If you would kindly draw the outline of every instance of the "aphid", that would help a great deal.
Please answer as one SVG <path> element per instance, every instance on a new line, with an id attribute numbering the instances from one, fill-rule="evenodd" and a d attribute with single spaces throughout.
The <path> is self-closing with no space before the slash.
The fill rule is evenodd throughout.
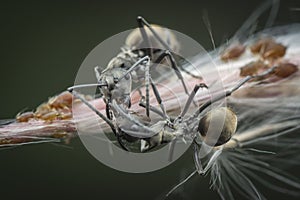
<path id="1" fill-rule="evenodd" d="M 16 120 L 19 122 L 27 122 L 31 119 L 34 118 L 34 113 L 31 111 L 28 112 L 20 113 L 16 116 Z"/>
<path id="2" fill-rule="evenodd" d="M 283 63 L 279 63 L 277 69 L 275 70 L 275 74 L 276 76 L 281 78 L 285 78 L 293 74 L 298 71 L 298 67 L 294 64 L 290 63 L 286 63 L 287 62 Z"/>
<path id="3" fill-rule="evenodd" d="M 263 62 L 259 60 L 260 61 L 256 61 L 246 64 L 245 66 L 241 67 L 240 76 L 244 76 L 253 75 L 259 74 L 257 73 L 262 70 L 266 70 L 268 67 L 268 65 Z"/>
<path id="4" fill-rule="evenodd" d="M 16 120 L 19 122 L 26 122 L 32 119 L 48 121 L 59 120 L 71 119 L 72 117 L 72 113 L 71 109 L 72 107 L 72 103 L 73 95 L 68 92 L 64 92 L 52 98 L 51 98 L 46 102 L 37 107 L 35 111 L 25 112 L 17 115 Z"/>
<path id="5" fill-rule="evenodd" d="M 278 78 L 285 78 L 293 74 L 298 71 L 298 67 L 291 63 L 283 62 L 279 59 L 284 56 L 286 51 L 286 47 L 285 46 L 281 44 L 276 42 L 273 38 L 265 37 L 267 38 L 262 38 L 255 42 L 250 48 L 252 53 L 261 55 L 260 56 L 260 60 L 255 61 L 245 65 L 245 66 L 241 67 L 240 76 L 254 75 L 258 73 L 263 70 L 265 70 L 273 65 L 277 65 L 277 67 L 274 73 Z M 263 77 L 266 78 L 268 77 Z"/>
<path id="6" fill-rule="evenodd" d="M 231 45 L 222 52 L 220 56 L 222 61 L 227 61 L 239 58 L 245 51 L 246 47 L 242 44 L 239 42 L 237 43 L 235 43 Z"/>
<path id="7" fill-rule="evenodd" d="M 182 75 L 177 65 L 172 52 L 178 52 L 179 44 L 174 34 L 166 29 L 156 25 L 152 26 L 143 18 L 139 16 L 137 20 L 139 28 L 134 30 L 127 38 L 126 41 L 125 46 L 121 48 L 121 52 L 109 62 L 106 68 L 101 73 L 98 66 L 95 69 L 96 76 L 98 80 L 98 84 L 80 85 L 69 88 L 69 92 L 76 88 L 94 86 L 98 86 L 102 94 L 103 94 L 106 105 L 106 114 L 109 119 L 112 119 L 112 114 L 109 105 L 113 100 L 116 100 L 118 104 L 122 104 L 126 106 L 126 108 L 130 108 L 131 104 L 130 98 L 131 86 L 132 81 L 136 81 L 145 80 L 146 92 L 145 98 L 146 100 L 146 113 L 149 118 L 149 88 L 150 82 L 149 78 L 150 74 L 149 70 L 156 64 L 163 63 L 167 57 L 171 63 L 171 67 L 181 82 L 187 95 L 188 93 L 186 85 Z"/>
<path id="8" fill-rule="evenodd" d="M 68 92 L 65 92 L 61 93 L 61 94 L 50 99 L 49 100 L 48 102 L 49 106 L 50 106 L 57 109 L 58 108 L 66 108 L 66 107 L 70 108 L 72 104 L 72 100 L 73 98 L 72 94 L 71 94 Z"/>
<path id="9" fill-rule="evenodd" d="M 238 59 L 245 51 L 247 47 L 244 42 L 246 41 L 245 39 L 250 37 L 255 31 L 257 27 L 257 23 L 259 18 L 264 12 L 270 8 L 270 4 L 272 4 L 272 8 L 271 9 L 270 14 L 266 23 L 266 27 L 270 26 L 273 22 L 275 17 L 278 10 L 279 1 L 275 0 L 273 1 L 266 1 L 262 4 L 260 8 L 254 11 L 247 20 L 240 28 L 233 37 L 232 39 L 234 42 L 229 45 L 220 55 L 221 60 L 225 62 L 228 61 Z M 273 58 L 274 55 L 275 57 L 274 51 L 271 56 L 270 53 L 272 52 L 263 52 L 263 57 Z M 282 51 L 278 48 L 276 52 Z M 254 52 L 255 50 L 253 52 L 254 53 L 259 53 L 259 50 L 256 50 L 258 52 Z"/>
<path id="10" fill-rule="evenodd" d="M 48 112 L 43 114 L 44 115 L 40 115 L 39 118 L 43 120 L 52 121 L 58 118 L 59 114 L 60 113 L 54 110 L 52 110 Z"/>
<path id="11" fill-rule="evenodd" d="M 262 71 L 267 69 L 270 68 L 269 65 L 264 62 L 263 62 L 260 60 L 249 63 L 240 68 L 240 76 L 244 77 L 245 76 L 251 75 L 255 75 Z M 298 67 L 294 64 L 286 62 L 278 62 L 280 63 L 275 63 L 277 66 L 276 70 L 274 71 L 274 75 L 279 78 L 286 78 L 298 71 Z M 266 78 L 268 77 L 263 77 Z M 256 81 L 258 80 L 253 80 Z"/>
<path id="12" fill-rule="evenodd" d="M 284 56 L 286 52 L 286 47 L 283 45 L 277 42 L 272 38 L 263 38 L 259 40 L 254 44 L 250 47 L 252 53 L 254 54 L 258 54 L 264 59 L 276 59 Z"/>

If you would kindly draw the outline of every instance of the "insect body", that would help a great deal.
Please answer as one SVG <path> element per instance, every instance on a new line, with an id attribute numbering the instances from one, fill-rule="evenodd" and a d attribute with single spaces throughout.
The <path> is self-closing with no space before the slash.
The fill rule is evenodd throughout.
<path id="1" fill-rule="evenodd" d="M 126 48 L 131 50 L 133 53 L 138 54 L 138 53 L 147 54 L 147 50 L 149 50 L 153 61 L 154 60 L 164 51 L 167 50 L 174 53 L 179 53 L 180 47 L 180 45 L 176 37 L 170 30 L 157 25 L 153 25 L 149 26 L 149 25 L 143 18 L 139 17 L 137 19 L 140 28 L 138 28 L 132 31 L 128 36 L 126 40 L 125 45 Z M 147 24 L 148 27 L 151 27 L 151 29 L 147 29 L 143 28 L 143 23 Z M 138 52 L 138 51 L 142 51 L 143 52 Z M 146 39 L 143 38 L 145 37 Z"/>
<path id="2" fill-rule="evenodd" d="M 199 132 L 202 138 L 202 141 L 211 146 L 219 146 L 224 144 L 228 142 L 235 133 L 237 126 L 237 117 L 236 115 L 230 108 L 226 107 L 221 107 L 210 111 L 200 120 L 198 128 L 198 132 Z M 218 130 L 216 131 L 212 130 L 216 127 L 218 127 L 220 122 L 224 122 L 224 126 L 223 124 L 221 131 L 221 134 L 217 134 Z M 207 134 L 209 131 L 210 126 L 212 129 L 210 133 L 214 133 L 212 134 Z"/>
<path id="3" fill-rule="evenodd" d="M 98 84 L 83 85 L 76 86 L 69 88 L 69 92 L 75 88 L 91 86 L 98 86 L 102 94 L 103 94 L 106 105 L 107 117 L 111 119 L 111 113 L 109 105 L 115 97 L 117 102 L 125 105 L 129 109 L 131 104 L 129 94 L 131 90 L 131 82 L 134 81 L 136 82 L 141 81 L 145 81 L 146 92 L 145 96 L 146 104 L 146 113 L 149 118 L 149 98 L 150 70 L 155 64 L 164 63 L 167 57 L 171 63 L 171 67 L 181 82 L 187 95 L 188 95 L 188 91 L 185 82 L 173 56 L 173 52 L 178 52 L 179 48 L 179 44 L 174 34 L 167 29 L 161 27 L 156 25 L 152 26 L 143 18 L 139 16 L 137 20 L 139 28 L 134 30 L 127 38 L 125 46 L 121 48 L 121 52 L 109 62 L 107 68 L 100 72 L 99 67 L 94 68 L 98 80 Z M 117 94 L 120 96 L 114 95 L 112 94 Z M 121 76 L 122 73 L 125 76 Z"/>
<path id="4" fill-rule="evenodd" d="M 211 110 L 205 114 L 202 113 L 212 104 L 230 95 L 244 84 L 252 79 L 262 78 L 274 73 L 278 66 L 275 66 L 258 75 L 244 77 L 236 86 L 222 94 L 219 95 L 204 103 L 190 116 L 185 116 L 196 94 L 200 88 L 208 87 L 203 83 L 195 85 L 193 92 L 190 94 L 184 107 L 180 114 L 174 119 L 168 116 L 162 106 L 160 111 L 155 110 L 156 114 L 158 112 L 163 119 L 151 125 L 147 125 L 140 120 L 121 105 L 117 103 L 114 98 L 109 104 L 117 120 L 113 121 L 104 116 L 96 109 L 81 97 L 74 92 L 75 97 L 79 98 L 94 111 L 104 120 L 108 123 L 113 131 L 121 135 L 126 135 L 141 141 L 141 152 L 147 151 L 161 144 L 173 141 L 174 142 L 180 138 L 187 138 L 194 140 L 200 137 L 204 143 L 210 146 L 219 146 L 224 144 L 229 141 L 235 132 L 237 125 L 237 118 L 234 112 L 227 107 L 223 107 Z M 219 133 L 212 135 L 208 132 L 208 126 L 215 126 L 212 122 L 216 122 L 217 126 L 222 126 Z M 157 99 L 160 99 L 160 95 L 155 85 L 152 83 L 153 90 Z M 150 106 L 150 110 L 154 112 L 153 108 Z"/>
<path id="5" fill-rule="evenodd" d="M 139 85 L 145 85 L 145 98 L 140 90 L 141 99 L 145 99 L 146 114 L 149 118 L 150 111 L 149 94 L 149 86 L 151 85 L 154 90 L 154 85 L 151 78 L 150 69 L 155 65 L 166 61 L 166 58 L 168 58 L 172 68 L 179 79 L 180 79 L 186 93 L 188 95 L 187 87 L 181 73 L 171 52 L 178 52 L 179 44 L 174 34 L 168 30 L 159 26 L 155 25 L 152 27 L 146 20 L 141 17 L 137 18 L 139 28 L 134 30 L 128 37 L 125 45 L 121 48 L 121 52 L 109 62 L 106 68 L 102 71 L 97 67 L 95 67 L 95 72 L 98 82 L 97 84 L 77 85 L 67 89 L 71 92 L 77 88 L 93 86 L 98 86 L 103 97 L 103 99 L 106 104 L 106 117 L 105 121 L 109 124 L 120 142 L 120 135 L 124 136 L 123 131 L 109 122 L 115 118 L 115 113 L 111 107 L 113 102 L 114 102 L 126 109 L 130 108 L 131 104 L 130 95 L 132 88 L 132 82 L 142 82 L 144 83 Z M 162 102 L 159 97 L 158 102 Z"/>
<path id="6" fill-rule="evenodd" d="M 141 64 L 142 64 L 149 67 L 149 58 L 150 57 L 146 56 L 145 57 L 136 62 L 131 68 L 127 70 L 123 68 L 118 68 L 114 67 L 110 68 L 109 67 L 105 69 L 102 73 L 99 73 L 98 69 L 96 66 L 95 71 L 98 81 L 98 85 L 102 94 L 103 94 L 105 103 L 106 103 L 106 110 L 107 116 L 110 120 L 112 116 L 112 114 L 110 111 L 109 103 L 111 103 L 113 99 L 116 100 L 117 103 L 122 104 L 129 108 L 131 107 L 130 92 L 131 94 L 132 84 L 132 77 L 130 72 L 140 65 Z"/>
<path id="7" fill-rule="evenodd" d="M 111 68 L 113 69 L 108 69 L 104 71 L 102 76 L 99 76 L 99 83 L 103 83 L 108 85 L 106 86 L 101 87 L 102 91 L 101 89 L 102 94 L 107 98 L 104 99 L 114 99 L 120 104 L 122 103 L 130 107 L 130 101 L 129 96 L 131 92 L 131 77 L 128 73 L 123 79 L 119 79 L 128 72 L 124 69 L 120 68 Z"/>
<path id="8" fill-rule="evenodd" d="M 101 113 L 75 92 L 74 95 L 79 98 L 102 118 L 110 127 L 115 134 L 121 146 L 127 150 L 121 139 L 123 138 L 128 141 L 142 140 L 141 151 L 147 151 L 163 143 L 174 141 L 178 138 L 184 137 L 188 137 L 193 140 L 200 137 L 203 142 L 211 146 L 218 146 L 223 144 L 230 140 L 236 129 L 237 125 L 237 118 L 233 111 L 226 107 L 213 110 L 204 115 L 203 112 L 213 103 L 229 95 L 251 79 L 261 79 L 274 73 L 277 66 L 266 69 L 265 72 L 259 74 L 245 73 L 246 76 L 237 86 L 223 94 L 201 105 L 197 111 L 191 116 L 185 116 L 190 107 L 199 88 L 208 87 L 204 84 L 196 85 L 190 95 L 187 90 L 186 85 L 168 45 L 171 44 L 171 47 L 178 51 L 177 43 L 173 45 L 170 41 L 175 39 L 170 32 L 165 32 L 158 26 L 151 27 L 143 18 L 137 17 L 139 28 L 133 31 L 128 37 L 125 45 L 120 53 L 110 61 L 106 69 L 101 72 L 96 66 L 95 71 L 98 81 L 95 85 L 99 87 L 103 95 L 106 106 L 106 116 L 102 115 Z M 180 114 L 174 119 L 167 115 L 166 111 L 158 90 L 150 75 L 150 68 L 156 63 L 161 63 L 166 57 L 170 60 L 172 69 L 181 81 L 184 90 L 189 96 L 184 108 Z M 147 123 L 127 109 L 131 107 L 130 97 L 132 81 L 141 81 L 142 79 L 145 83 L 146 94 L 144 106 L 148 117 L 151 111 L 159 114 L 163 119 L 153 124 Z M 217 137 L 210 135 L 208 125 L 215 121 L 219 121 L 223 119 L 224 125 Z M 151 87 L 157 101 L 160 105 L 160 110 L 152 108 L 149 102 L 149 87 Z M 159 46 L 152 49 L 151 42 L 155 43 Z M 80 86 L 75 86 L 69 89 L 70 92 L 75 88 Z M 143 28 L 145 25 L 148 29 Z M 141 34 L 137 34 L 139 30 Z"/>

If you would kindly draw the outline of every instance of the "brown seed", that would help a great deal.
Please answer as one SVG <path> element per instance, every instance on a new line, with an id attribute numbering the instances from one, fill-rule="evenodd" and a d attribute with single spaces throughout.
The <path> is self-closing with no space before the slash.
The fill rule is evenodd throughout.
<path id="1" fill-rule="evenodd" d="M 47 121 L 52 121 L 56 119 L 57 119 L 57 118 L 59 115 L 60 114 L 56 111 L 52 111 L 50 112 L 49 112 L 41 116 L 40 115 L 40 119 Z"/>
<path id="2" fill-rule="evenodd" d="M 59 132 L 52 134 L 52 137 L 55 138 L 63 138 L 68 136 L 69 135 L 65 132 Z"/>
<path id="3" fill-rule="evenodd" d="M 221 55 L 221 60 L 226 61 L 233 60 L 231 59 L 236 59 L 241 56 L 244 52 L 245 50 L 245 46 L 240 43 L 238 43 L 230 46 L 226 49 L 225 49 Z"/>
<path id="4" fill-rule="evenodd" d="M 30 112 L 19 113 L 16 117 L 16 120 L 19 122 L 28 122 L 30 119 L 34 118 L 34 114 L 31 110 Z"/>
<path id="5" fill-rule="evenodd" d="M 291 63 L 280 63 L 276 69 L 275 70 L 275 75 L 278 77 L 285 78 L 293 74 L 298 71 L 298 67 L 295 65 Z"/>
<path id="6" fill-rule="evenodd" d="M 48 103 L 51 107 L 58 108 L 62 108 L 66 106 L 71 108 L 72 102 L 73 97 L 71 93 L 67 92 L 64 92 L 60 94 L 59 95 L 52 98 L 48 101 Z"/>
<path id="7" fill-rule="evenodd" d="M 275 41 L 271 38 L 262 38 L 258 40 L 250 47 L 251 52 L 254 54 L 259 54 L 263 48 L 264 49 L 268 44 L 268 43 L 272 43 Z"/>
<path id="8" fill-rule="evenodd" d="M 251 75 L 249 76 L 257 75 L 259 70 L 261 69 L 265 69 L 269 67 L 261 61 L 253 61 L 255 62 L 251 62 L 242 67 L 240 72 L 240 76 L 246 76 Z"/>
<path id="9" fill-rule="evenodd" d="M 270 38 L 263 38 L 259 40 L 249 48 L 253 54 L 260 54 L 261 57 L 265 59 L 276 59 L 284 56 L 286 52 L 286 48 L 285 46 L 281 44 L 276 42 L 274 39 Z"/>
<path id="10" fill-rule="evenodd" d="M 45 114 L 50 112 L 51 111 L 51 107 L 46 103 L 44 103 L 39 106 L 37 108 L 34 114 L 36 115 L 34 116 L 38 118 Z"/>
<path id="11" fill-rule="evenodd" d="M 58 118 L 63 120 L 72 119 L 72 113 L 70 112 L 63 112 L 59 113 L 59 114 Z"/>

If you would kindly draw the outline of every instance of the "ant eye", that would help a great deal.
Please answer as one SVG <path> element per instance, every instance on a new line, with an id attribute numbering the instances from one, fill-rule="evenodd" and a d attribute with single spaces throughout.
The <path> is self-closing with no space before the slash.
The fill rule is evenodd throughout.
<path id="1" fill-rule="evenodd" d="M 153 53 L 158 53 L 162 51 L 161 49 L 153 49 Z"/>
<path id="2" fill-rule="evenodd" d="M 118 83 L 119 79 L 116 77 L 114 77 L 114 83 Z"/>
<path id="3" fill-rule="evenodd" d="M 229 109 L 230 108 L 225 107 L 221 107 L 208 112 L 199 122 L 198 131 L 202 137 L 204 143 L 205 142 L 207 145 L 212 146 L 219 146 L 224 144 L 228 142 L 232 137 L 235 133 L 237 125 L 237 118 L 234 112 Z"/>

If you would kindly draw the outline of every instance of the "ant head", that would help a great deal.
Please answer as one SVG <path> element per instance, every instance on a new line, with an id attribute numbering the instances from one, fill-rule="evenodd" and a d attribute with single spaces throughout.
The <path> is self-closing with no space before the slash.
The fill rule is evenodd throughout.
<path id="1" fill-rule="evenodd" d="M 110 90 L 112 90 L 116 87 L 115 86 L 118 82 L 118 78 L 113 76 L 114 75 L 104 75 L 103 77 L 102 75 L 98 83 L 99 84 L 99 88 L 102 89 L 104 88 L 102 87 L 107 87 L 109 91 Z"/>
<path id="2" fill-rule="evenodd" d="M 136 54 L 131 53 L 130 55 L 128 52 L 120 52 L 116 57 L 112 58 L 108 64 L 106 69 L 104 71 L 108 69 L 108 70 L 114 68 L 118 68 L 129 69 L 135 61 L 137 58 L 134 56 L 132 56 Z"/>
<path id="3" fill-rule="evenodd" d="M 110 68 L 112 69 L 107 69 L 100 74 L 98 81 L 98 86 L 102 93 L 106 96 L 114 95 L 116 97 L 114 98 L 119 98 L 118 95 L 121 96 L 125 93 L 125 94 L 129 94 L 131 91 L 131 78 L 130 73 L 127 73 L 126 69 L 118 68 Z"/>

